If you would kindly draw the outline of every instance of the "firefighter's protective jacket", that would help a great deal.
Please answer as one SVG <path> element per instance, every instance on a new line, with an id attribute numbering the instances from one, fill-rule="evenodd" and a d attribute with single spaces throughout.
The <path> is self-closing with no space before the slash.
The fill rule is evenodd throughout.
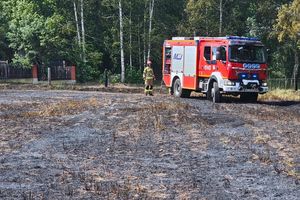
<path id="1" fill-rule="evenodd" d="M 144 70 L 143 75 L 144 80 L 150 80 L 155 78 L 154 75 L 153 69 L 151 67 L 147 66 Z"/>

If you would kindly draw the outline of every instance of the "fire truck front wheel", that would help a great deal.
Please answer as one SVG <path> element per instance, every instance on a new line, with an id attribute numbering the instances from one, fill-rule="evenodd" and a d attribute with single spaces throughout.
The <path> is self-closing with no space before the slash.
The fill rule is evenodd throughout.
<path id="1" fill-rule="evenodd" d="M 217 82 L 213 82 L 213 84 L 211 90 L 211 99 L 213 102 L 214 103 L 220 103 L 221 101 L 221 95 L 219 87 Z"/>

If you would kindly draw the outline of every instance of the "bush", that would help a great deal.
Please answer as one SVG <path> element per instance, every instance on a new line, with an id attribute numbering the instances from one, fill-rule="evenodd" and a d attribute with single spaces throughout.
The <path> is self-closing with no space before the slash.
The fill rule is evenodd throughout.
<path id="1" fill-rule="evenodd" d="M 121 81 L 121 75 L 119 74 L 113 74 L 115 75 L 110 75 L 109 78 L 109 83 L 113 84 L 118 83 L 122 82 Z"/>
<path id="2" fill-rule="evenodd" d="M 100 73 L 96 66 L 94 67 L 88 64 L 85 64 L 81 62 L 77 64 L 76 69 L 76 76 L 78 81 L 82 83 L 92 81 L 98 79 L 96 78 L 100 76 Z"/>
<path id="3" fill-rule="evenodd" d="M 143 83 L 142 73 L 141 70 L 136 70 L 136 69 L 132 67 L 128 67 L 130 68 L 127 68 L 125 76 L 125 82 L 128 83 L 135 84 L 139 84 Z M 113 84 L 120 83 L 121 81 L 121 74 L 112 74 L 109 70 L 108 73 L 109 84 Z M 105 82 L 105 74 L 104 72 L 100 74 L 99 78 L 99 82 L 100 84 L 104 84 Z"/>
<path id="4" fill-rule="evenodd" d="M 113 84 L 120 83 L 121 79 L 121 75 L 119 74 L 113 74 L 109 71 L 107 72 L 108 74 L 107 73 L 108 78 L 108 82 L 109 84 Z M 105 82 L 106 77 L 105 76 L 105 72 L 104 72 L 100 74 L 99 81 L 100 84 L 104 84 Z"/>
<path id="5" fill-rule="evenodd" d="M 140 84 L 143 83 L 142 71 L 141 70 L 137 70 L 137 69 L 133 67 L 128 67 L 130 68 L 127 68 L 125 79 L 126 83 Z"/>
<path id="6" fill-rule="evenodd" d="M 105 82 L 105 73 L 101 73 L 99 77 L 99 84 L 104 84 Z"/>

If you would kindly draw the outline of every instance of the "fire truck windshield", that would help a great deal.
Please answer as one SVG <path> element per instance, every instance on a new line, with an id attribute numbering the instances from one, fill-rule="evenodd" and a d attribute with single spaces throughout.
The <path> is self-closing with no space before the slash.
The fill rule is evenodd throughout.
<path id="1" fill-rule="evenodd" d="M 266 63 L 266 54 L 265 49 L 263 46 L 247 45 L 233 45 L 229 46 L 229 61 L 233 62 L 250 63 Z"/>

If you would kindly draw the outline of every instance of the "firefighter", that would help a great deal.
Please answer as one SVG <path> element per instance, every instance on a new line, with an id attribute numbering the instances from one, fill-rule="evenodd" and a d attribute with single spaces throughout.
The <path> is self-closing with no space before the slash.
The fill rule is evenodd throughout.
<path id="1" fill-rule="evenodd" d="M 145 81 L 145 94 L 147 97 L 148 93 L 150 96 L 153 96 L 153 82 L 155 78 L 153 70 L 151 64 L 152 66 L 152 62 L 149 59 L 147 62 L 147 65 L 145 69 L 144 70 L 143 74 L 143 78 Z"/>

